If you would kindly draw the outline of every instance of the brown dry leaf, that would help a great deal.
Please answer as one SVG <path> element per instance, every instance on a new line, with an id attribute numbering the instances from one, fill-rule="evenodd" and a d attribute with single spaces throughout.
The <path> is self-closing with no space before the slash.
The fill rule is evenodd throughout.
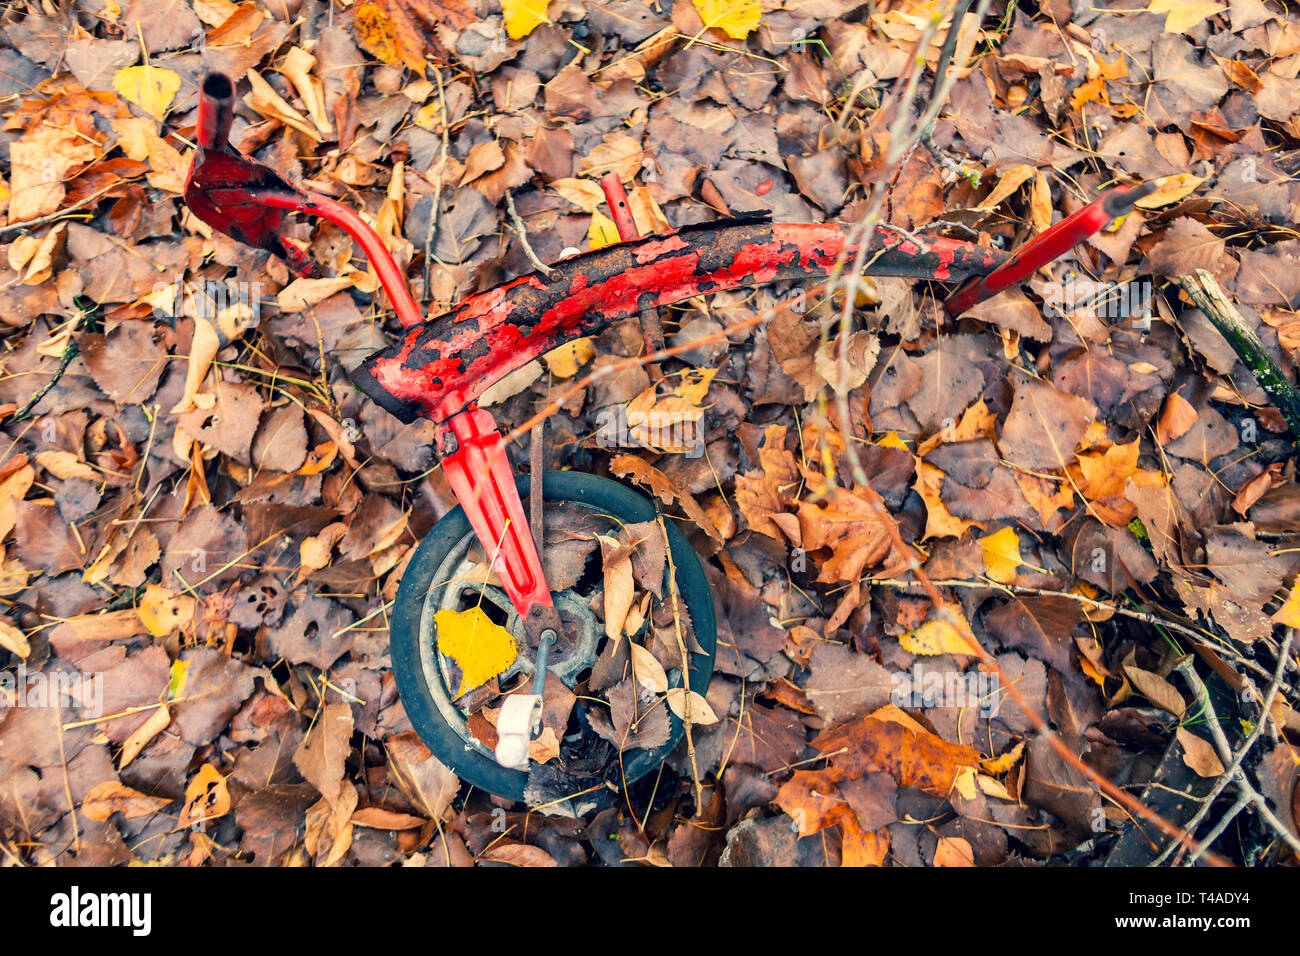
<path id="1" fill-rule="evenodd" d="M 504 841 L 495 843 L 480 854 L 479 859 L 502 863 L 517 867 L 555 867 L 559 865 L 554 858 L 540 847 L 521 843 Z"/>
<path id="2" fill-rule="evenodd" d="M 171 723 L 171 716 L 168 706 L 163 704 L 156 708 L 147 721 L 139 726 L 123 743 L 118 765 L 119 772 L 130 764 L 149 743 Z"/>
<path id="3" fill-rule="evenodd" d="M 423 77 L 428 55 L 434 52 L 436 29 L 443 24 L 459 31 L 478 19 L 469 6 L 459 0 L 365 0 L 357 6 L 353 27 L 359 46 L 391 66 L 405 66 Z"/>
<path id="4" fill-rule="evenodd" d="M 348 273 L 342 275 L 318 278 L 296 278 L 277 294 L 277 306 L 282 313 L 293 313 L 305 311 L 338 293 L 353 287 L 355 283 L 355 273 Z"/>
<path id="5" fill-rule="evenodd" d="M 100 154 L 96 140 L 82 136 L 69 122 L 55 125 L 56 121 L 38 124 L 27 132 L 17 141 L 10 144 L 9 223 L 14 224 L 48 215 L 59 208 L 66 193 L 64 181 L 74 167 L 93 161 Z"/>
<path id="6" fill-rule="evenodd" d="M 622 636 L 626 619 L 635 599 L 635 587 L 630 550 L 620 545 L 616 539 L 602 535 L 596 535 L 601 547 L 604 579 L 604 624 L 606 636 L 618 642 Z"/>
<path id="7" fill-rule="evenodd" d="M 25 634 L 8 620 L 0 619 L 0 647 L 12 653 L 25 660 L 31 653 L 30 644 Z"/>
<path id="8" fill-rule="evenodd" d="M 1183 749 L 1182 758 L 1185 764 L 1200 776 L 1206 778 L 1220 777 L 1225 769 L 1211 742 L 1184 727 L 1179 727 L 1176 732 L 1176 736 Z"/>
<path id="9" fill-rule="evenodd" d="M 669 690 L 667 676 L 662 665 L 646 648 L 631 642 L 630 648 L 633 673 L 640 685 L 648 690 L 658 693 L 665 693 Z"/>
<path id="10" fill-rule="evenodd" d="M 644 158 L 641 145 L 637 140 L 623 133 L 614 132 L 605 136 L 604 140 L 583 159 L 583 169 L 590 175 L 599 177 L 611 172 L 616 172 L 624 183 L 630 184 L 641 170 Z"/>
<path id="11" fill-rule="evenodd" d="M 848 806 L 836 787 L 841 776 L 832 769 L 817 770 L 796 770 L 782 786 L 772 802 L 795 820 L 800 836 L 808 836 L 840 822 Z"/>
<path id="12" fill-rule="evenodd" d="M 1203 183 L 1204 179 L 1185 173 L 1155 179 L 1156 191 L 1136 201 L 1136 206 L 1145 209 L 1155 209 L 1181 201 L 1193 192 Z"/>
<path id="13" fill-rule="evenodd" d="M 196 400 L 208 371 L 220 348 L 221 343 L 216 331 L 207 320 L 200 317 L 195 319 L 194 334 L 187 362 L 186 380 L 182 397 L 170 410 L 170 414 L 177 415 L 190 411 L 196 407 Z"/>
<path id="14" fill-rule="evenodd" d="M 316 143 L 321 141 L 321 135 L 313 124 L 299 113 L 272 88 L 270 84 L 256 71 L 249 71 L 247 78 L 252 88 L 244 98 L 244 102 L 257 113 L 265 118 L 277 121 L 301 133 Z"/>
<path id="15" fill-rule="evenodd" d="M 1186 703 L 1180 694 L 1168 681 L 1156 674 L 1137 667 L 1133 662 L 1134 651 L 1130 651 L 1122 666 L 1124 673 L 1135 688 L 1152 703 L 1181 719 L 1186 710 Z"/>
<path id="16" fill-rule="evenodd" d="M 721 532 L 693 495 L 680 489 L 669 477 L 640 458 L 632 455 L 618 455 L 610 461 L 611 474 L 626 478 L 648 489 L 667 506 L 680 499 L 683 510 L 699 528 L 716 541 L 721 542 L 723 538 Z"/>
<path id="17" fill-rule="evenodd" d="M 701 407 L 711 382 L 717 373 L 717 369 L 700 369 L 685 372 L 671 394 L 659 397 L 654 386 L 648 387 L 626 405 L 626 419 L 631 437 L 640 444 L 655 451 L 674 453 L 685 453 L 691 451 L 690 435 L 699 436 L 703 411 Z"/>
<path id="18" fill-rule="evenodd" d="M 751 529 L 778 540 L 788 537 L 784 527 L 775 519 L 795 503 L 800 481 L 798 469 L 794 456 L 785 450 L 786 426 L 772 425 L 766 429 L 762 445 L 759 450 L 760 470 L 736 476 L 736 501 Z"/>
<path id="19" fill-rule="evenodd" d="M 304 539 L 299 547 L 301 572 L 303 576 L 326 567 L 330 563 L 333 549 L 348 532 L 348 526 L 341 522 L 335 522 L 325 527 L 319 534 Z"/>
<path id="20" fill-rule="evenodd" d="M 939 836 L 934 858 L 934 866 L 939 867 L 971 867 L 975 866 L 974 852 L 970 842 L 962 838 Z"/>
<path id="21" fill-rule="evenodd" d="M 926 506 L 926 528 L 922 540 L 938 537 L 960 537 L 968 528 L 984 528 L 980 522 L 955 516 L 942 501 L 941 494 L 947 476 L 942 470 L 918 457 L 916 465 L 916 478 L 913 486 Z"/>
<path id="22" fill-rule="evenodd" d="M 126 820 L 154 815 L 172 801 L 166 797 L 152 797 L 126 786 L 118 781 L 112 780 L 97 785 L 87 794 L 81 805 L 82 812 L 88 819 L 102 822 L 107 820 L 115 813 L 121 813 Z"/>
<path id="23" fill-rule="evenodd" d="M 294 755 L 293 762 L 305 778 L 332 807 L 345 799 L 345 790 L 351 788 L 344 776 L 346 758 L 351 751 L 351 739 L 353 731 L 353 714 L 349 702 L 327 703 L 317 714 L 314 723 Z"/>
<path id="24" fill-rule="evenodd" d="M 950 743 L 923 729 L 892 705 L 886 705 L 868 716 L 839 726 L 819 735 L 811 742 L 815 748 L 828 755 L 843 748 L 844 752 L 828 756 L 835 780 L 847 779 L 871 772 L 888 772 L 900 786 L 914 786 L 936 795 L 947 796 L 962 772 L 979 766 L 979 753 L 963 745 Z"/>
<path id="25" fill-rule="evenodd" d="M 1157 422 L 1157 438 L 1161 445 L 1166 445 L 1187 433 L 1200 417 L 1197 409 L 1178 392 L 1173 392 L 1167 398 Z"/>
<path id="26" fill-rule="evenodd" d="M 1044 232 L 1052 225 L 1052 212 L 1050 188 L 1045 174 L 1040 170 L 1036 172 L 1031 192 L 1030 207 L 1030 220 L 1036 232 Z"/>
<path id="27" fill-rule="evenodd" d="M 324 85 L 320 79 L 312 74 L 312 70 L 317 66 L 317 58 L 298 46 L 290 48 L 276 68 L 282 74 L 292 83 L 299 96 L 305 105 L 314 125 L 322 137 L 330 137 L 333 131 L 325 101 Z"/>
<path id="28" fill-rule="evenodd" d="M 396 831 L 415 829 L 421 827 L 428 822 L 424 817 L 389 810 L 379 807 L 368 807 L 354 811 L 351 817 L 351 823 L 373 829 Z"/>
<path id="29" fill-rule="evenodd" d="M 1035 178 L 1036 169 L 1031 165 L 1027 164 L 1020 164 L 1002 174 L 997 184 L 988 197 L 979 204 L 976 208 L 983 210 L 992 210 L 1003 201 L 1009 197 L 1025 183 Z"/>
<path id="30" fill-rule="evenodd" d="M 1075 449 L 1096 416 L 1097 408 L 1091 401 L 1060 390 L 1044 381 L 1022 377 L 1016 384 L 1013 402 L 998 439 L 998 447 L 1004 458 L 1018 468 L 1035 469 L 1065 468 L 1073 461 Z"/>
<path id="31" fill-rule="evenodd" d="M 59 479 L 79 478 L 86 480 L 95 481 L 99 479 L 99 473 L 71 452 L 63 451 L 36 452 L 35 459 L 37 464 L 46 469 L 50 474 Z"/>
<path id="32" fill-rule="evenodd" d="M 1070 672 L 1070 650 L 1074 630 L 1084 616 L 1078 601 L 1058 596 L 1021 595 L 984 613 L 984 625 L 1003 645 L 1017 649 L 1048 664 L 1063 674 Z"/>
<path id="33" fill-rule="evenodd" d="M 584 210 L 587 214 L 592 214 L 600 210 L 605 200 L 603 191 L 599 185 L 591 180 L 575 178 L 561 178 L 550 183 L 550 188 L 556 192 L 560 197 Z"/>
<path id="34" fill-rule="evenodd" d="M 1037 513 L 1045 526 L 1050 522 L 1059 510 L 1071 507 L 1074 500 L 1074 489 L 1065 479 L 1057 480 L 1016 470 L 1015 478 L 1026 500 Z"/>
<path id="35" fill-rule="evenodd" d="M 1140 438 L 1125 445 L 1111 445 L 1103 451 L 1090 450 L 1076 454 L 1076 463 L 1067 468 L 1080 492 L 1089 499 L 1099 499 L 1108 496 L 1121 494 L 1127 482 L 1138 470 L 1138 461 L 1140 450 Z"/>
<path id="36" fill-rule="evenodd" d="M 470 150 L 465 163 L 465 170 L 458 185 L 465 186 L 487 173 L 501 168 L 505 163 L 505 155 L 499 142 L 495 140 L 490 140 L 473 145 Z"/>
<path id="37" fill-rule="evenodd" d="M 831 555 L 819 563 L 821 568 L 817 580 L 826 583 L 858 580 L 865 571 L 879 567 L 890 554 L 892 545 L 888 529 L 888 518 L 883 500 L 873 491 L 867 488 L 845 489 L 832 486 L 824 491 L 821 503 L 802 501 L 798 504 L 799 540 L 795 543 L 809 553 L 830 549 Z M 887 576 L 890 569 L 881 572 Z"/>
<path id="38" fill-rule="evenodd" d="M 390 767 L 399 786 L 423 813 L 430 819 L 440 819 L 449 807 L 459 787 L 459 779 L 429 751 L 413 730 L 389 738 L 386 742 Z"/>
<path id="39" fill-rule="evenodd" d="M 667 691 L 666 700 L 668 707 L 675 715 L 684 720 L 686 719 L 688 703 L 691 723 L 697 725 L 706 725 L 718 722 L 718 718 L 704 697 L 693 690 L 689 691 L 681 687 L 676 687 Z"/>

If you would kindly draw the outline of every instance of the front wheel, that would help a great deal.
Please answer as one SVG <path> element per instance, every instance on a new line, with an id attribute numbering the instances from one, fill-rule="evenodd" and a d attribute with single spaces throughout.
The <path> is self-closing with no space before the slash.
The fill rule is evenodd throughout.
<path id="1" fill-rule="evenodd" d="M 523 634 L 522 622 L 502 590 L 471 581 L 468 573 L 485 559 L 462 508 L 457 507 L 444 516 L 420 543 L 401 580 L 390 623 L 392 665 L 399 693 L 410 723 L 430 750 L 465 782 L 499 796 L 523 801 L 530 773 L 498 765 L 490 749 L 469 731 L 469 714 L 452 694 L 452 664 L 439 650 L 435 614 L 441 610 L 463 610 L 476 605 L 518 638 Z M 612 480 L 581 472 L 554 471 L 543 474 L 543 497 L 550 514 L 566 506 L 589 514 L 594 520 L 611 519 L 615 526 L 653 520 L 657 511 L 645 497 Z M 701 562 L 677 527 L 667 518 L 664 523 L 676 573 L 676 584 L 700 650 L 690 655 L 690 688 L 703 696 L 711 679 L 716 647 L 716 622 L 711 592 Z M 599 568 L 580 575 L 571 586 L 551 594 L 572 641 L 566 658 L 551 661 L 548 680 L 560 679 L 570 687 L 584 679 L 596 661 L 604 630 L 591 611 L 595 591 L 601 588 Z M 657 768 L 680 740 L 684 726 L 673 714 L 668 742 L 656 748 L 625 752 L 617 779 L 628 784 Z M 591 789 L 590 779 L 574 779 L 570 790 L 551 772 L 546 790 L 573 793 Z M 526 501 L 530 488 L 530 477 L 517 478 L 519 493 Z M 671 685 L 681 686 L 680 670 L 669 673 Z M 568 808 L 580 813 L 593 802 L 589 800 Z M 576 746 L 584 739 L 580 729 L 572 735 Z M 528 671 L 532 665 L 521 659 L 515 667 Z"/>

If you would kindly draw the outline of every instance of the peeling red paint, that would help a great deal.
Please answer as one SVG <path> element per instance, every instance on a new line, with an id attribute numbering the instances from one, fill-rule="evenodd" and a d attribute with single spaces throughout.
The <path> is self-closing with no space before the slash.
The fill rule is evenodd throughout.
<path id="1" fill-rule="evenodd" d="M 635 250 L 634 255 L 638 263 L 648 262 L 662 255 L 687 248 L 686 244 L 679 236 L 673 235 L 666 238 L 650 240 Z"/>
<path id="2" fill-rule="evenodd" d="M 558 262 L 547 280 L 531 274 L 467 298 L 459 307 L 408 332 L 403 342 L 375 354 L 353 373 L 354 382 L 390 411 L 408 421 L 422 414 L 442 422 L 461 410 L 494 381 L 545 352 L 575 338 L 594 333 L 648 305 L 666 306 L 701 294 L 784 280 L 821 280 L 842 253 L 853 254 L 844 229 L 834 224 L 775 224 L 757 221 L 729 221 L 686 228 L 673 234 L 625 242 Z M 923 246 L 883 227 L 876 232 L 866 270 L 867 274 L 959 279 L 989 273 L 1006 259 L 1001 252 L 953 240 L 935 239 Z"/>

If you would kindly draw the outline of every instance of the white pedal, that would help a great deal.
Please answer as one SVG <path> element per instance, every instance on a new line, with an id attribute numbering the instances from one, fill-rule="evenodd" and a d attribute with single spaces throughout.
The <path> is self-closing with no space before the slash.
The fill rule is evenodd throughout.
<path id="1" fill-rule="evenodd" d="M 516 694 L 506 697 L 497 722 L 498 743 L 495 749 L 495 758 L 499 765 L 515 769 L 526 770 L 529 762 L 529 744 L 540 727 L 543 703 L 541 696 L 529 694 Z"/>

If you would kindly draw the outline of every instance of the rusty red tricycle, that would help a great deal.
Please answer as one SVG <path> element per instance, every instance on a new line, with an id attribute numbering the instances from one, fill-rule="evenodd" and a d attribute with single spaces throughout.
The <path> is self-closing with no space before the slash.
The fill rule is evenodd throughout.
<path id="1" fill-rule="evenodd" d="M 500 796 L 537 803 L 554 794 L 570 797 L 568 809 L 577 814 L 597 804 L 602 793 L 625 785 L 659 766 L 681 737 L 682 722 L 674 715 L 668 742 L 623 760 L 571 760 L 572 776 L 537 781 L 538 766 L 529 764 L 527 742 L 540 725 L 547 675 L 572 687 L 595 663 L 603 633 L 590 606 L 600 575 L 580 572 L 553 592 L 538 554 L 543 506 L 577 508 L 625 525 L 655 519 L 658 507 L 639 493 L 607 478 L 566 470 L 516 478 L 494 419 L 475 400 L 500 378 L 546 352 L 626 318 L 703 294 L 790 280 L 820 280 L 858 250 L 839 224 L 778 224 L 759 217 L 686 226 L 668 234 L 638 237 L 617 177 L 603 184 L 622 241 L 471 295 L 449 312 L 426 320 L 397 264 L 378 235 L 357 214 L 328 197 L 305 191 L 234 150 L 229 143 L 235 87 L 230 77 L 211 73 L 202 83 L 194 160 L 184 198 L 196 215 L 217 230 L 279 256 L 299 275 L 319 274 L 310 258 L 279 235 L 288 212 L 320 217 L 344 229 L 365 251 L 405 331 L 400 341 L 368 357 L 352 374 L 352 381 L 374 401 L 406 423 L 422 416 L 436 423 L 436 454 L 459 504 L 426 535 L 403 574 L 390 623 L 392 666 L 406 714 L 426 745 L 465 781 Z M 1125 212 L 1153 187 L 1116 186 L 1013 253 L 946 238 L 926 239 L 880 224 L 868 240 L 865 273 L 957 284 L 944 305 L 953 316 L 1018 282 Z M 498 718 L 498 745 L 491 749 L 468 730 L 466 707 L 452 691 L 454 664 L 440 651 L 436 614 L 473 603 L 487 603 L 519 644 L 519 656 L 499 681 L 533 679 L 532 694 L 512 694 Z M 716 633 L 713 599 L 699 557 L 672 522 L 662 522 L 695 644 L 688 671 L 668 672 L 669 684 L 705 694 L 712 674 Z M 500 584 L 466 584 L 465 570 L 485 560 Z M 592 742 L 578 719 L 565 745 L 578 750 Z M 646 335 L 651 350 L 663 349 L 659 332 Z"/>

